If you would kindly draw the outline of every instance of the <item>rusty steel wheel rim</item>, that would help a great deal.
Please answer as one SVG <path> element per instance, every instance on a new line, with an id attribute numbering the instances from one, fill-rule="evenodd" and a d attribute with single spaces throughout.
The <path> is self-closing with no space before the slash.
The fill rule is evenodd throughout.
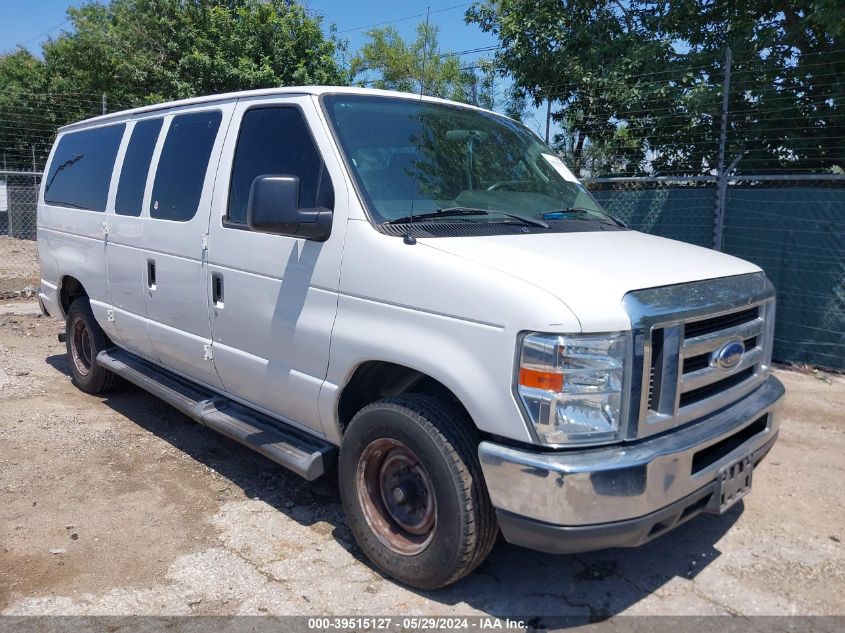
<path id="1" fill-rule="evenodd" d="M 395 439 L 381 438 L 370 443 L 360 455 L 356 472 L 356 488 L 361 508 L 368 525 L 379 541 L 393 552 L 404 555 L 414 555 L 424 550 L 432 540 L 437 520 L 436 501 L 431 480 L 425 468 L 411 449 Z"/>
<path id="2" fill-rule="evenodd" d="M 93 352 L 91 342 L 90 334 L 82 319 L 77 319 L 73 324 L 71 339 L 71 353 L 72 361 L 78 372 L 83 376 L 87 376 L 91 370 L 93 359 Z"/>

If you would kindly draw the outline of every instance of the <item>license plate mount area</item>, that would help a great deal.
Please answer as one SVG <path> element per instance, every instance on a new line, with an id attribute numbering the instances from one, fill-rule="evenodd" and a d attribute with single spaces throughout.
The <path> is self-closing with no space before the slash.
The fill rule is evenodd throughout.
<path id="1" fill-rule="evenodd" d="M 746 455 L 741 458 L 733 461 L 719 469 L 713 495 L 706 509 L 709 513 L 723 514 L 750 492 L 752 484 L 753 466 L 751 455 Z"/>

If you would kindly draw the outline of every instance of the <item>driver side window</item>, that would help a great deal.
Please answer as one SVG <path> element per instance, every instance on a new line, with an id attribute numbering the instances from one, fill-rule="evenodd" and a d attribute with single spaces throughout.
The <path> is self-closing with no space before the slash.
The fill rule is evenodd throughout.
<path id="1" fill-rule="evenodd" d="M 231 223 L 245 224 L 250 189 L 255 178 L 262 175 L 290 175 L 298 177 L 300 182 L 299 208 L 320 208 L 334 209 L 334 193 L 330 178 L 300 110 L 292 105 L 250 108 L 243 116 L 234 158 L 228 202 L 227 220 Z"/>

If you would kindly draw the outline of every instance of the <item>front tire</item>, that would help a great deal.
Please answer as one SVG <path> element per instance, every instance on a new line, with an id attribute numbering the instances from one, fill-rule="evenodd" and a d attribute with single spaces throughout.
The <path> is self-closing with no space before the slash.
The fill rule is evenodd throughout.
<path id="1" fill-rule="evenodd" d="M 478 437 L 472 424 L 460 411 L 437 398 L 413 394 L 379 401 L 365 407 L 353 418 L 346 431 L 341 449 L 338 468 L 340 495 L 349 526 L 359 546 L 377 567 L 404 584 L 423 590 L 437 589 L 457 581 L 475 569 L 489 554 L 498 533 L 496 518 L 485 488 L 477 456 Z"/>
<path id="2" fill-rule="evenodd" d="M 71 375 L 75 383 L 81 390 L 91 394 L 105 393 L 114 386 L 115 375 L 97 364 L 96 359 L 98 353 L 111 346 L 110 341 L 94 317 L 87 297 L 78 297 L 73 302 L 67 313 L 66 326 L 66 346 Z"/>

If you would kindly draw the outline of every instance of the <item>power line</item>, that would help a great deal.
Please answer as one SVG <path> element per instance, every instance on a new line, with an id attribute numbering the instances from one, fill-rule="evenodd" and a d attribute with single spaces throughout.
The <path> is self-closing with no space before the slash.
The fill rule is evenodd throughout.
<path id="1" fill-rule="evenodd" d="M 68 18 L 63 21 L 55 26 L 42 32 L 37 35 L 30 38 L 21 43 L 20 46 L 26 47 L 30 42 L 37 40 L 55 30 L 61 27 L 70 22 L 70 18 Z"/>
<path id="2" fill-rule="evenodd" d="M 364 30 L 381 26 L 388 25 L 398 22 L 419 18 L 426 17 L 427 12 L 392 19 L 381 22 L 345 29 L 336 32 L 337 35 L 352 32 Z M 430 11 L 431 14 L 435 14 L 453 10 L 455 9 L 467 7 L 475 3 L 469 2 L 448 7 Z"/>
<path id="3" fill-rule="evenodd" d="M 472 54 L 496 50 L 501 47 L 498 45 L 489 46 L 481 47 L 476 48 L 457 51 L 446 52 L 439 55 L 440 58 L 453 56 L 458 57 L 468 54 Z"/>

